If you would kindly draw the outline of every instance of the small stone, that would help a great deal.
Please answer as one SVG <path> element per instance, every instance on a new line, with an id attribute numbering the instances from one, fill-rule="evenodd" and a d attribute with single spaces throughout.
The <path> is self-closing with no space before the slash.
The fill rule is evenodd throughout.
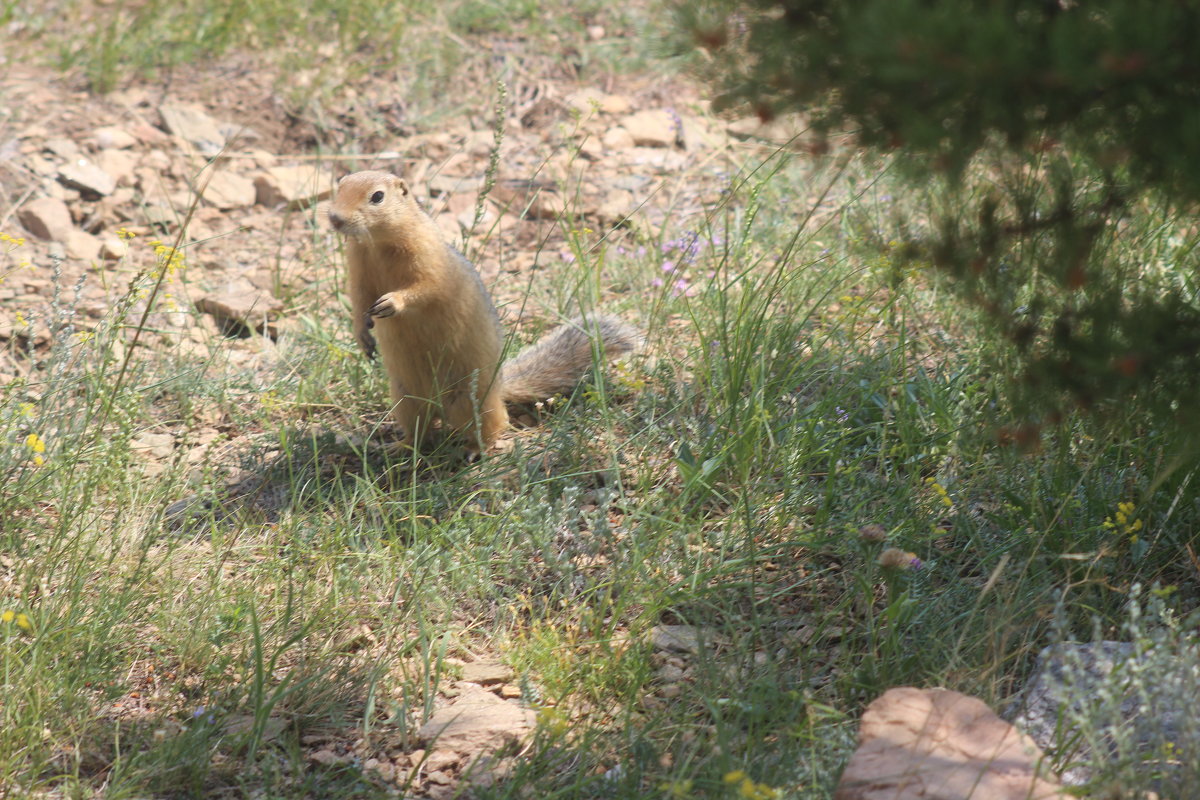
<path id="1" fill-rule="evenodd" d="M 312 753 L 308 757 L 310 761 L 324 765 L 328 765 L 340 763 L 345 760 L 329 749 L 325 748 Z"/>
<path id="2" fill-rule="evenodd" d="M 73 140 L 63 137 L 53 137 L 46 140 L 44 144 L 44 149 L 64 160 L 71 161 L 81 157 L 81 152 L 78 146 Z"/>
<path id="3" fill-rule="evenodd" d="M 101 241 L 98 237 L 78 229 L 73 229 L 68 235 L 66 243 L 66 254 L 68 258 L 84 261 L 94 261 L 100 257 L 102 245 Z"/>
<path id="4" fill-rule="evenodd" d="M 608 129 L 604 134 L 602 138 L 602 143 L 607 150 L 612 151 L 620 151 L 632 148 L 636 145 L 633 135 L 625 128 L 619 125 Z"/>
<path id="5" fill-rule="evenodd" d="M 160 459 L 169 457 L 174 449 L 175 440 L 173 435 L 165 433 L 156 433 L 148 432 L 139 435 L 130 442 L 130 451 L 143 457 Z"/>
<path id="6" fill-rule="evenodd" d="M 599 109 L 604 96 L 598 89 L 587 88 L 569 94 L 564 101 L 568 106 L 578 111 L 585 117 L 592 114 Z"/>
<path id="7" fill-rule="evenodd" d="M 600 108 L 602 112 L 609 114 L 624 114 L 629 112 L 633 106 L 632 102 L 628 97 L 623 95 L 610 94 L 604 96 L 601 101 Z"/>
<path id="8" fill-rule="evenodd" d="M 680 122 L 677 116 L 665 110 L 642 110 L 623 118 L 621 125 L 632 135 L 635 145 L 653 147 L 674 147 L 679 140 L 681 132 Z"/>
<path id="9" fill-rule="evenodd" d="M 54 198 L 44 197 L 29 202 L 18 211 L 18 220 L 22 226 L 34 236 L 40 239 L 49 241 L 66 242 L 74 227 L 69 209 L 63 201 Z"/>
<path id="10" fill-rule="evenodd" d="M 459 753 L 449 750 L 438 749 L 431 752 L 426 759 L 424 766 L 428 771 L 443 771 L 459 764 L 462 758 Z"/>
<path id="11" fill-rule="evenodd" d="M 544 181 L 516 180 L 505 180 L 497 182 L 493 190 L 492 196 L 501 207 L 510 213 L 520 215 L 528 219 L 556 219 L 564 207 L 563 200 L 552 184 Z"/>
<path id="12" fill-rule="evenodd" d="M 500 687 L 499 693 L 502 698 L 509 699 L 518 699 L 522 697 L 523 693 L 520 687 L 512 684 L 505 684 Z"/>
<path id="13" fill-rule="evenodd" d="M 112 148 L 127 149 L 135 146 L 138 142 L 137 137 L 122 128 L 111 126 L 105 126 L 92 131 L 92 137 L 99 148 L 104 149 Z"/>
<path id="14" fill-rule="evenodd" d="M 108 261 L 118 261 L 125 256 L 127 249 L 125 241 L 115 236 L 106 236 L 101 241 L 101 245 L 99 254 L 102 259 Z"/>
<path id="15" fill-rule="evenodd" d="M 675 664 L 669 662 L 660 668 L 657 674 L 658 679 L 664 683 L 676 683 L 683 679 L 684 675 L 684 670 Z"/>
<path id="16" fill-rule="evenodd" d="M 453 779 L 446 773 L 442 771 L 431 771 L 426 774 L 426 778 L 430 783 L 446 786 L 451 784 Z"/>

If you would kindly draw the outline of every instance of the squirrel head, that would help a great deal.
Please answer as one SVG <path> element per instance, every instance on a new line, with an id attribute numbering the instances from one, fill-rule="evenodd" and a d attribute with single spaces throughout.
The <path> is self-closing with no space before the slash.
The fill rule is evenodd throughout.
<path id="1" fill-rule="evenodd" d="M 384 239 L 391 239 L 389 232 L 401 232 L 405 222 L 416 209 L 409 185 L 404 179 L 390 173 L 379 171 L 361 171 L 342 178 L 328 212 L 330 222 L 334 229 L 350 238 L 361 239 L 374 238 L 382 234 Z"/>

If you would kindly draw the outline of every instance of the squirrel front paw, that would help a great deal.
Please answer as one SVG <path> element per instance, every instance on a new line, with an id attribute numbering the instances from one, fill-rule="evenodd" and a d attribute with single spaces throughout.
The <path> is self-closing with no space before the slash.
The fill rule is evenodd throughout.
<path id="1" fill-rule="evenodd" d="M 361 326 L 356 337 L 359 344 L 368 359 L 374 359 L 376 352 L 376 341 L 369 329 L 373 327 L 374 321 L 369 315 L 364 314 L 365 320 L 365 324 Z"/>
<path id="2" fill-rule="evenodd" d="M 379 298 L 367 312 L 368 316 L 383 318 L 393 316 L 401 311 L 404 306 L 402 300 L 396 292 L 389 292 Z"/>

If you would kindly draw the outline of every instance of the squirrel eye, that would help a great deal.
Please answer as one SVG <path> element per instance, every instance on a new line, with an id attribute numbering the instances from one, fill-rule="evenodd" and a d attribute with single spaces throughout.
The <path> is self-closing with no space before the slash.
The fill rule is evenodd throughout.
<path id="1" fill-rule="evenodd" d="M 369 201 L 373 204 L 379 204 L 383 201 L 384 197 L 384 191 L 375 191 L 371 196 Z"/>

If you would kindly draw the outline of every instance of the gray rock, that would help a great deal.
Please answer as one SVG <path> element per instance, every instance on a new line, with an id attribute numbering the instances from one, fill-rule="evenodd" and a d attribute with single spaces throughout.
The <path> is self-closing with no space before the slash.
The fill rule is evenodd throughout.
<path id="1" fill-rule="evenodd" d="M 656 649 L 683 653 L 698 654 L 705 647 L 720 643 L 721 637 L 711 629 L 702 628 L 686 625 L 658 625 L 650 630 L 651 643 Z"/>
<path id="2" fill-rule="evenodd" d="M 98 165 L 86 159 L 78 158 L 63 165 L 59 168 L 58 175 L 59 181 L 68 187 L 77 189 L 86 194 L 105 196 L 109 195 L 116 189 L 116 181 Z"/>
<path id="3" fill-rule="evenodd" d="M 1140 653 L 1132 642 L 1101 641 L 1092 643 L 1061 643 L 1044 648 L 1038 657 L 1032 679 L 1007 708 L 1005 716 L 1030 735 L 1038 745 L 1069 765 L 1061 774 L 1065 785 L 1081 785 L 1094 778 L 1093 765 L 1100 763 L 1115 770 L 1144 775 L 1146 783 L 1159 787 L 1158 775 L 1171 781 L 1172 764 L 1195 762 L 1200 743 L 1200 725 L 1190 707 L 1195 698 L 1200 696 L 1200 676 L 1195 665 L 1168 652 L 1168 648 L 1146 648 Z M 1184 754 L 1182 759 L 1163 758 L 1164 751 Z"/>
<path id="4" fill-rule="evenodd" d="M 176 136 L 194 145 L 203 155 L 214 156 L 224 148 L 226 140 L 219 123 L 207 114 L 199 105 L 181 103 L 165 102 L 158 108 L 165 128 Z"/>

